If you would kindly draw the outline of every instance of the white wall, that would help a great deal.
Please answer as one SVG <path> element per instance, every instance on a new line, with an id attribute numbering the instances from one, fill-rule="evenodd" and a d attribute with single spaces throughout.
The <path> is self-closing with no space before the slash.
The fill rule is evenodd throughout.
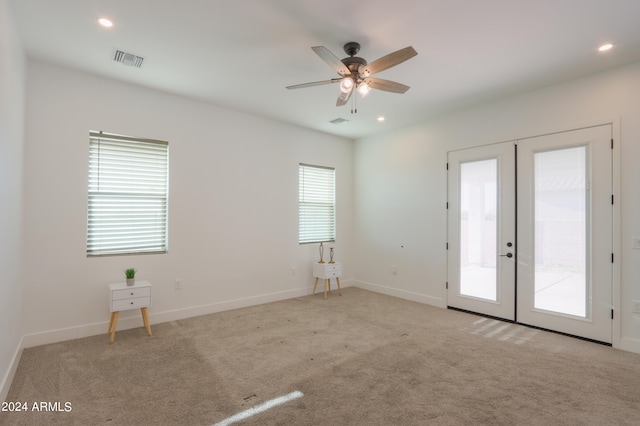
<path id="1" fill-rule="evenodd" d="M 640 315 L 632 313 L 631 300 L 640 300 L 640 250 L 632 250 L 631 238 L 640 236 L 640 197 L 637 192 L 640 181 L 640 119 L 640 63 L 608 72 L 476 107 L 420 123 L 399 131 L 356 141 L 354 182 L 356 198 L 355 213 L 356 220 L 355 275 L 359 286 L 444 307 L 446 303 L 446 169 L 446 151 L 613 121 L 621 136 L 620 193 L 617 197 L 621 220 L 619 234 L 621 251 L 617 257 L 621 273 L 620 311 L 617 318 L 614 346 L 640 353 Z M 398 273 L 391 273 L 395 264 Z"/>
<path id="2" fill-rule="evenodd" d="M 24 54 L 14 28 L 11 8 L 6 0 L 0 0 L 0 272 L 0 401 L 4 401 L 21 351 L 22 328 L 21 321 L 22 313 L 21 260 L 22 202 L 23 142 Z"/>
<path id="3" fill-rule="evenodd" d="M 335 245 L 336 259 L 345 262 L 345 283 L 352 275 L 352 164 L 353 142 L 168 94 L 30 60 L 27 62 L 24 241 L 27 272 L 24 277 L 26 307 L 24 312 L 25 346 L 33 345 L 106 332 L 108 317 L 107 284 L 124 280 L 123 270 L 129 266 L 138 269 L 137 279 L 151 281 L 153 304 L 149 311 L 152 323 L 308 294 L 312 287 L 311 266 L 317 259 L 317 246 L 297 244 L 298 162 L 336 167 L 338 240 Z M 169 254 L 148 255 L 87 258 L 85 248 L 87 201 L 88 137 L 90 129 L 169 141 L 170 157 Z M 142 325 L 139 311 L 123 312 L 117 329 Z M 175 279 L 182 279 L 182 290 L 174 289 Z"/>
<path id="4" fill-rule="evenodd" d="M 437 118 L 395 132 L 354 142 L 302 129 L 195 101 L 30 60 L 27 64 L 23 231 L 24 297 L 23 332 L 27 346 L 106 332 L 108 316 L 106 284 L 121 280 L 124 267 L 137 267 L 139 279 L 153 282 L 151 323 L 306 294 L 311 290 L 311 265 L 317 258 L 317 247 L 297 245 L 297 163 L 303 162 L 337 167 L 339 240 L 336 245 L 337 260 L 344 261 L 346 277 L 366 288 L 444 307 L 446 303 L 446 183 L 445 160 L 449 150 L 613 121 L 621 137 L 621 191 L 618 198 L 621 215 L 621 298 L 617 346 L 640 353 L 640 316 L 631 313 L 631 299 L 640 300 L 640 251 L 631 249 L 630 237 L 640 235 L 640 197 L 635 193 L 640 171 L 633 162 L 640 157 L 640 64 L 634 65 Z M 85 252 L 88 130 L 100 130 L 170 141 L 170 253 L 162 255 L 87 258 Z M 19 114 L 13 109 L 0 113 L 0 119 L 13 123 L 1 131 L 11 133 L 9 158 L 13 182 L 1 199 L 20 199 L 20 140 Z M 7 244 L 0 242 L 0 263 L 15 266 L 16 253 L 7 249 L 21 245 L 15 226 L 21 222 L 19 206 L 9 210 L 11 220 L 0 219 L 1 232 L 13 232 Z M 2 97 L 3 105 L 20 105 L 22 96 L 13 83 L 22 81 L 19 61 L 14 61 L 8 78 L 0 77 L 3 89 L 12 91 L 12 97 Z M 138 312 L 123 313 L 119 328 L 142 325 Z M 7 340 L 14 350 L 21 331 L 15 331 Z M 18 275 L 8 289 L 19 297 Z M 183 290 L 174 290 L 175 279 L 183 279 Z M 11 304 L 9 311 L 19 316 L 19 309 Z M 17 50 L 15 39 L 9 50 Z"/>

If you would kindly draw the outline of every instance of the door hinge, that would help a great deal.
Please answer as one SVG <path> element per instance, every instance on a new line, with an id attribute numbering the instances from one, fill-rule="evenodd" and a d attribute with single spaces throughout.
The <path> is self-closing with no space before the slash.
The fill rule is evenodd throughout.
<path id="1" fill-rule="evenodd" d="M 448 241 L 446 244 L 446 250 L 450 249 L 449 248 L 448 245 Z"/>
<path id="2" fill-rule="evenodd" d="M 611 142 L 611 149 L 614 149 L 614 140 L 612 137 Z"/>
<path id="3" fill-rule="evenodd" d="M 446 288 L 448 291 L 448 282 L 446 282 Z"/>
<path id="4" fill-rule="evenodd" d="M 611 253 L 611 263 L 614 263 L 614 253 Z"/>
<path id="5" fill-rule="evenodd" d="M 446 207 L 447 211 L 449 207 L 449 203 L 447 202 L 446 202 Z"/>
<path id="6" fill-rule="evenodd" d="M 449 170 L 449 165 L 447 161 L 446 166 L 446 170 Z"/>
<path id="7" fill-rule="evenodd" d="M 614 319 L 614 311 L 615 310 L 611 309 L 611 319 Z"/>
<path id="8" fill-rule="evenodd" d="M 611 197 L 611 204 L 614 205 L 614 194 L 612 194 Z"/>

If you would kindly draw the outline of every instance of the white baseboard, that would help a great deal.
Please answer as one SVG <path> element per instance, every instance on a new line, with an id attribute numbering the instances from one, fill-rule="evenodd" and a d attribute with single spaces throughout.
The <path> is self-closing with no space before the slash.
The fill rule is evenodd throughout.
<path id="1" fill-rule="evenodd" d="M 188 318 L 215 313 L 252 306 L 253 306 L 310 295 L 311 288 L 303 288 L 301 289 L 290 290 L 253 297 L 245 298 L 198 306 L 174 310 L 161 312 L 153 314 L 150 311 L 150 319 L 152 323 L 161 323 Z M 140 327 L 140 324 L 135 325 Z"/>
<path id="2" fill-rule="evenodd" d="M 297 289 L 210 304 L 159 312 L 154 312 L 151 308 L 149 314 L 150 324 L 155 324 L 241 308 L 310 295 L 312 290 L 311 286 Z M 61 329 L 51 330 L 25 335 L 23 339 L 23 347 L 26 348 L 103 334 L 106 336 L 109 321 L 106 317 L 102 322 L 77 326 Z M 117 330 L 124 330 L 142 326 L 142 318 L 137 309 L 129 312 L 123 311 L 119 316 Z M 346 287 L 351 285 L 348 281 L 341 286 Z"/>
<path id="3" fill-rule="evenodd" d="M 10 387 L 14 377 L 20 361 L 23 349 L 23 344 L 24 338 L 21 338 L 17 346 L 13 357 L 9 367 L 5 375 L 0 383 L 0 401 L 6 401 Z"/>
<path id="4" fill-rule="evenodd" d="M 379 293 L 412 301 L 423 303 L 442 308 L 446 308 L 446 303 L 444 299 L 426 295 L 408 291 L 384 286 L 377 284 L 370 283 L 359 281 L 354 281 L 352 285 L 356 287 Z"/>
<path id="5" fill-rule="evenodd" d="M 616 348 L 623 350 L 635 353 L 640 354 L 640 340 L 631 338 L 622 337 L 620 340 L 620 346 Z"/>

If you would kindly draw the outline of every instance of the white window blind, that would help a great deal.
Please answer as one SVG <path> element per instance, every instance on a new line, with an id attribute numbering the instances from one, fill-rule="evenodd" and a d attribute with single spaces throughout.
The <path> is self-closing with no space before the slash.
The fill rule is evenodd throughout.
<path id="1" fill-rule="evenodd" d="M 316 166 L 305 164 L 299 164 L 299 243 L 313 243 L 335 241 L 336 234 L 335 217 L 335 168 Z"/>
<path id="2" fill-rule="evenodd" d="M 87 250 L 87 256 L 150 253 L 163 253 L 167 251 L 168 215 L 168 142 L 150 140 L 92 131 L 90 135 Z"/>

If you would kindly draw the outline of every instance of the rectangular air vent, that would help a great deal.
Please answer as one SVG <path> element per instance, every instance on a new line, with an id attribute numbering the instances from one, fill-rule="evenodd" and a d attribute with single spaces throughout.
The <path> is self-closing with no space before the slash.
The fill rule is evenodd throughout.
<path id="1" fill-rule="evenodd" d="M 133 66 L 139 68 L 142 66 L 144 59 L 143 57 L 130 53 L 117 49 L 115 49 L 113 60 L 121 63 L 128 66 Z"/>
<path id="2" fill-rule="evenodd" d="M 344 122 L 347 122 L 348 120 L 341 118 L 337 118 L 332 120 L 331 119 L 330 123 L 335 124 L 340 124 Z"/>

